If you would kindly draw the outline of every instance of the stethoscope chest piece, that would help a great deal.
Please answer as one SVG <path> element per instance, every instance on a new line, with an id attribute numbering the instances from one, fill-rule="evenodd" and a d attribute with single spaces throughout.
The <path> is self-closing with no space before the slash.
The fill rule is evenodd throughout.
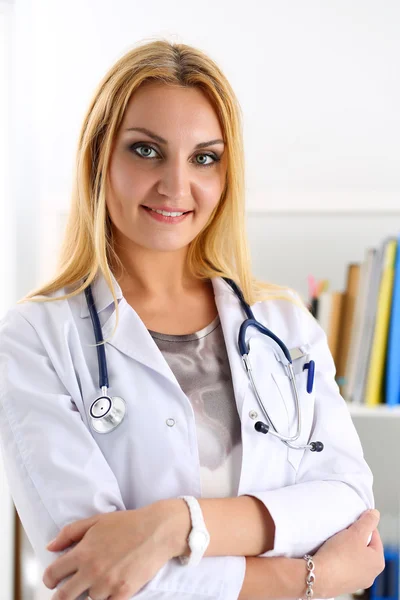
<path id="1" fill-rule="evenodd" d="M 123 420 L 125 415 L 126 409 L 125 401 L 119 397 L 111 397 L 107 395 L 104 395 L 97 398 L 92 404 L 90 408 L 90 419 L 92 428 L 98 433 L 108 433 L 114 430 Z"/>

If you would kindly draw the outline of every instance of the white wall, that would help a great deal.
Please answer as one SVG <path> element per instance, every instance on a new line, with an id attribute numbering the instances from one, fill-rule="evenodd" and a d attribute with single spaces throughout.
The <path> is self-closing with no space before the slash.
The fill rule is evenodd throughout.
<path id="1" fill-rule="evenodd" d="M 310 272 L 319 280 L 329 278 L 331 289 L 342 290 L 346 287 L 347 263 L 363 261 L 366 247 L 373 246 L 377 247 L 386 236 L 400 233 L 400 212 L 350 213 L 298 212 L 269 214 L 260 212 L 250 212 L 247 217 L 247 222 L 254 273 L 262 279 L 293 287 L 307 298 L 307 277 Z"/>
<path id="2" fill-rule="evenodd" d="M 0 296 L 0 318 L 15 298 L 15 215 L 13 197 L 10 152 L 12 129 L 10 120 L 12 100 L 11 70 L 12 56 L 12 33 L 13 19 L 12 5 L 0 0 L 0 128 L 0 272 L 2 279 L 7 281 L 7 286 L 3 287 Z"/>
<path id="3" fill-rule="evenodd" d="M 248 1 L 244 11 L 242 2 L 205 0 L 199 5 L 179 1 L 142 3 L 125 0 L 72 0 L 68 2 L 41 0 L 32 0 L 16 0 L 17 45 L 15 80 L 15 114 L 19 116 L 14 129 L 18 170 L 16 195 L 19 220 L 18 238 L 21 242 L 18 255 L 22 278 L 18 281 L 18 295 L 22 295 L 41 278 L 32 248 L 43 260 L 52 255 L 54 214 L 57 210 L 68 206 L 71 175 L 77 136 L 86 107 L 98 81 L 115 60 L 139 40 L 161 36 L 195 45 L 209 53 L 220 65 L 232 83 L 243 109 L 247 168 L 247 202 L 250 211 L 352 212 L 399 211 L 400 171 L 399 167 L 400 85 L 397 75 L 397 60 L 400 53 L 400 4 L 395 0 L 338 0 L 322 3 L 318 0 Z"/>
<path id="4" fill-rule="evenodd" d="M 11 178 L 10 173 L 11 163 L 9 155 L 11 134 L 10 120 L 11 96 L 11 47 L 12 7 L 9 3 L 0 0 L 0 145 L 0 281 L 7 284 L 1 286 L 0 303 L 0 319 L 5 312 L 8 306 L 15 301 L 15 238 L 14 204 L 12 198 Z M 14 585 L 14 563 L 13 559 L 14 549 L 14 507 L 9 494 L 2 458 L 0 454 L 0 571 L 1 599 L 10 600 Z"/>
<path id="5" fill-rule="evenodd" d="M 204 0 L 200 3 L 154 0 L 150 3 L 112 0 L 14 0 L 15 17 L 12 88 L 11 201 L 16 213 L 16 297 L 21 297 L 45 278 L 52 268 L 62 215 L 68 207 L 75 148 L 83 115 L 97 83 L 114 61 L 137 42 L 158 36 L 194 45 L 206 51 L 224 70 L 237 94 L 243 111 L 246 157 L 248 222 L 255 273 L 262 278 L 291 285 L 305 295 L 307 273 L 312 272 L 317 278 L 330 278 L 334 288 L 343 287 L 347 262 L 361 260 L 366 246 L 378 244 L 383 236 L 398 232 L 400 225 L 400 112 L 400 85 L 398 75 L 400 4 L 397 0 L 337 0 L 325 3 L 318 0 L 249 0 L 245 3 L 231 0 Z M 7 273 L 10 283 L 14 273 Z"/>

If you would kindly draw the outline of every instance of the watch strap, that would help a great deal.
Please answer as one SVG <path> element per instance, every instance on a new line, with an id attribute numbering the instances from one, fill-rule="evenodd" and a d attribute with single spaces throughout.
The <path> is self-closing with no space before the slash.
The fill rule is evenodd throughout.
<path id="1" fill-rule="evenodd" d="M 181 556 L 179 557 L 181 564 L 189 566 L 196 566 L 201 560 L 209 544 L 210 538 L 208 530 L 207 530 L 200 504 L 196 498 L 192 496 L 180 496 L 178 497 L 186 501 L 190 514 L 192 527 L 187 541 L 191 552 L 190 556 Z M 198 546 L 192 541 L 196 537 L 197 533 L 203 534 L 199 538 L 205 541 Z"/>

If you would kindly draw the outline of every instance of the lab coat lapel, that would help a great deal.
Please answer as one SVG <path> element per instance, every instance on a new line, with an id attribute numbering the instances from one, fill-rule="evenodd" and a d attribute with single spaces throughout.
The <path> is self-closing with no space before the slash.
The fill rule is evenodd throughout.
<path id="1" fill-rule="evenodd" d="M 158 372 L 176 385 L 179 385 L 171 369 L 139 316 L 123 296 L 121 288 L 113 275 L 111 275 L 113 285 L 119 304 L 119 318 L 118 325 L 114 333 L 113 332 L 116 322 L 116 310 L 112 312 L 108 319 L 104 321 L 104 315 L 102 311 L 110 306 L 113 302 L 112 294 L 103 275 L 99 270 L 92 284 L 92 291 L 96 307 L 102 326 L 103 340 L 110 337 L 105 346 L 110 345 L 131 358 Z M 81 299 L 81 318 L 90 318 L 84 292 Z"/>
<path id="2" fill-rule="evenodd" d="M 179 385 L 171 369 L 139 316 L 122 296 L 119 305 L 120 310 L 119 323 L 116 331 L 107 343 L 139 362 L 156 371 L 174 383 Z M 248 382 L 238 347 L 238 333 L 245 316 L 238 299 L 226 282 L 221 277 L 215 277 L 212 281 L 216 304 L 220 319 L 228 356 L 237 406 L 240 415 L 243 402 L 244 389 Z M 103 335 L 105 339 L 110 336 L 115 326 L 115 310 L 103 326 Z"/>
<path id="3" fill-rule="evenodd" d="M 139 316 L 124 298 L 116 279 L 112 276 L 113 283 L 119 303 L 119 322 L 116 330 L 113 334 L 116 321 L 116 311 L 114 310 L 109 318 L 102 325 L 103 339 L 113 336 L 106 343 L 153 370 L 158 372 L 176 385 L 179 385 L 170 367 Z M 225 341 L 230 367 L 237 408 L 240 416 L 242 408 L 245 392 L 248 388 L 248 380 L 238 348 L 238 335 L 240 326 L 246 317 L 239 300 L 231 288 L 221 277 L 211 278 L 217 308 Z M 98 313 L 113 302 L 111 293 L 100 271 L 92 285 L 96 306 Z M 89 313 L 83 293 L 81 309 L 81 316 L 88 318 Z"/>
<path id="4" fill-rule="evenodd" d="M 229 361 L 232 380 L 238 413 L 241 418 L 245 395 L 249 386 L 248 380 L 242 359 L 239 350 L 238 341 L 239 329 L 246 317 L 238 298 L 229 285 L 220 277 L 212 278 L 213 289 L 214 287 L 215 300 L 219 315 Z"/>
<path id="5" fill-rule="evenodd" d="M 162 375 L 175 384 L 179 385 L 173 373 L 163 355 L 157 346 L 140 317 L 123 297 L 119 305 L 120 310 L 119 321 L 117 328 L 115 332 L 107 343 L 126 355 Z M 116 312 L 114 311 L 103 327 L 103 334 L 104 338 L 111 336 L 116 323 Z"/>

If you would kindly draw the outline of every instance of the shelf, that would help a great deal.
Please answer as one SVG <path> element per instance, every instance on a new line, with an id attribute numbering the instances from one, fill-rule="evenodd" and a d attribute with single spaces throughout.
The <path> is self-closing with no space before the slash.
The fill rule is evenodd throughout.
<path id="1" fill-rule="evenodd" d="M 375 418 L 380 417 L 395 417 L 400 418 L 400 405 L 396 406 L 388 406 L 383 404 L 372 407 L 367 406 L 348 402 L 347 405 L 352 416 L 358 416 Z"/>

